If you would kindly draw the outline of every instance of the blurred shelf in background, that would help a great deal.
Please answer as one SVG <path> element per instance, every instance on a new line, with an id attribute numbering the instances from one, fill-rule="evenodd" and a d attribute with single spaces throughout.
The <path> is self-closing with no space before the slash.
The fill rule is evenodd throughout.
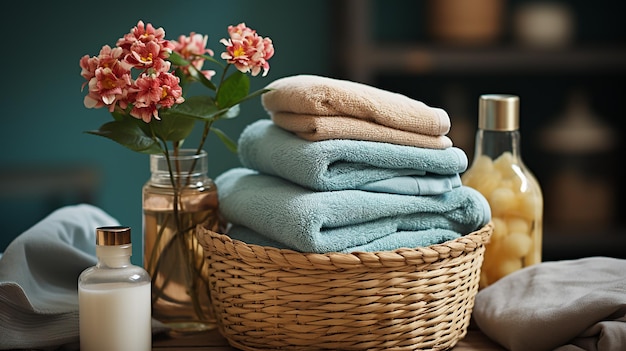
<path id="1" fill-rule="evenodd" d="M 470 0 L 463 1 L 445 0 L 414 1 L 410 0 L 343 0 L 336 3 L 336 76 L 397 92 L 446 110 L 453 124 L 449 135 L 455 144 L 466 152 L 472 162 L 479 96 L 488 93 L 508 93 L 520 96 L 520 127 L 524 160 L 537 177 L 543 188 L 545 209 L 544 226 L 544 258 L 550 260 L 599 255 L 626 258 L 626 217 L 619 215 L 625 211 L 626 174 L 619 162 L 626 151 L 621 136 L 625 131 L 622 123 L 626 98 L 626 25 L 621 18 L 619 3 L 603 0 L 596 1 Z M 598 149 L 586 144 L 586 138 L 575 137 L 561 143 L 563 147 L 546 146 L 545 131 L 566 120 L 566 114 L 587 114 L 586 125 L 600 125 L 617 137 L 609 148 Z"/>
<path id="2" fill-rule="evenodd" d="M 626 72 L 626 49 L 609 47 L 565 48 L 552 50 L 527 48 L 517 46 L 507 47 L 482 47 L 474 48 L 431 45 L 415 45 L 382 44 L 346 50 L 345 62 L 351 62 L 346 73 L 353 79 L 362 82 L 372 82 L 376 75 L 393 73 L 416 74 L 448 74 L 457 73 L 468 74 L 521 73 L 578 74 L 596 74 Z"/>

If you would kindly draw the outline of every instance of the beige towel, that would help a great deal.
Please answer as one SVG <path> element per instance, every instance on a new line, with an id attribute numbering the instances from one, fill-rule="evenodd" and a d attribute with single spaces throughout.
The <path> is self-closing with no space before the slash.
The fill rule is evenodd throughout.
<path id="1" fill-rule="evenodd" d="M 420 134 L 435 136 L 446 135 L 450 129 L 450 120 L 448 115 L 443 109 L 431 107 L 422 102 L 403 95 L 356 82 L 312 75 L 298 75 L 277 79 L 266 87 L 273 90 L 262 95 L 262 102 L 265 109 L 272 115 L 279 112 L 289 112 L 295 115 L 340 116 L 356 118 L 392 128 Z"/>
<path id="2" fill-rule="evenodd" d="M 386 142 L 399 145 L 421 147 L 435 149 L 444 149 L 453 146 L 451 139 L 443 135 L 437 136 L 415 133 L 389 127 L 364 120 L 351 117 L 337 116 L 320 116 L 290 113 L 286 112 L 275 112 L 271 116 L 274 123 L 282 128 L 295 133 L 300 138 L 311 141 L 317 141 L 335 139 L 366 140 L 367 141 Z"/>

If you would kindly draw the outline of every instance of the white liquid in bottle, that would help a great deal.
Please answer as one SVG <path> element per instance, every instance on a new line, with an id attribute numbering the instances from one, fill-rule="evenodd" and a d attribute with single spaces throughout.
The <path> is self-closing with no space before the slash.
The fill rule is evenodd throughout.
<path id="1" fill-rule="evenodd" d="M 80 276 L 78 289 L 79 297 L 80 351 L 150 351 L 152 346 L 151 315 L 151 285 L 148 273 L 143 268 L 130 264 L 131 249 L 130 240 L 130 229 L 126 227 L 104 227 L 97 229 L 97 242 L 96 253 L 98 257 L 98 264 L 85 270 Z"/>

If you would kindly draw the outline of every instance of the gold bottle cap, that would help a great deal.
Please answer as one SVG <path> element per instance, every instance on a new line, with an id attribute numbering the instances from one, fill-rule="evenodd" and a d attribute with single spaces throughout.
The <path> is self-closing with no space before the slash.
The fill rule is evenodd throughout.
<path id="1" fill-rule="evenodd" d="M 513 131 L 519 129 L 519 97 L 514 95 L 504 94 L 486 94 L 480 96 L 479 103 L 479 109 L 478 128 L 484 130 L 507 131 Z"/>
<path id="2" fill-rule="evenodd" d="M 131 244 L 131 232 L 130 227 L 122 226 L 109 226 L 105 227 L 100 227 L 96 229 L 96 245 L 105 246 L 111 246 Z"/>

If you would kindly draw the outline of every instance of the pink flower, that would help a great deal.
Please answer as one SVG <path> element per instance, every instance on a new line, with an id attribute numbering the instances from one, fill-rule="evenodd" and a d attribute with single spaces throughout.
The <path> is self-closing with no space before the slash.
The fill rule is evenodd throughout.
<path id="1" fill-rule="evenodd" d="M 157 105 L 150 105 L 148 106 L 142 107 L 134 106 L 130 113 L 133 117 L 140 119 L 147 123 L 149 123 L 153 116 L 155 119 L 159 119 L 158 116 L 158 110 L 156 106 Z"/>
<path id="2" fill-rule="evenodd" d="M 111 113 L 114 109 L 117 101 L 126 97 L 126 89 L 132 85 L 132 80 L 129 71 L 122 65 L 114 62 L 109 66 L 101 66 L 96 69 L 93 76 L 89 81 L 89 93 L 85 98 L 84 103 L 87 108 L 98 108 L 106 105 Z"/>
<path id="3" fill-rule="evenodd" d="M 170 63 L 165 60 L 169 55 L 169 51 L 164 50 L 163 47 L 154 41 L 143 43 L 145 42 L 136 41 L 131 45 L 130 50 L 124 59 L 129 64 L 138 69 L 143 69 L 152 68 L 158 71 L 168 71 L 170 67 Z"/>
<path id="4" fill-rule="evenodd" d="M 245 23 L 241 23 L 236 26 L 234 26 L 230 25 L 227 30 L 230 38 L 233 40 L 242 40 L 246 37 L 248 36 L 252 36 L 256 35 L 256 31 L 247 27 Z"/>
<path id="5" fill-rule="evenodd" d="M 220 42 L 226 46 L 226 52 L 221 53 L 221 58 L 226 60 L 228 64 L 233 64 L 237 69 L 243 73 L 250 72 L 252 76 L 257 76 L 263 68 L 263 76 L 266 76 L 270 68 L 268 61 L 274 54 L 274 49 L 271 39 L 258 36 L 255 31 L 245 26 L 246 24 L 242 23 L 235 27 L 229 26 L 230 39 L 222 39 Z"/>
<path id="6" fill-rule="evenodd" d="M 258 48 L 252 58 L 253 65 L 251 74 L 254 76 L 258 75 L 261 69 L 263 69 L 263 76 L 266 76 L 269 70 L 269 65 L 268 61 L 274 54 L 274 50 L 272 42 L 270 38 L 255 37 L 252 44 Z"/>
<path id="7" fill-rule="evenodd" d="M 124 53 L 125 59 L 128 63 L 139 69 L 149 68 L 153 68 L 158 71 L 163 70 L 169 70 L 169 65 L 165 66 L 165 61 L 169 56 L 174 46 L 170 41 L 165 39 L 165 32 L 163 28 L 156 29 L 150 24 L 146 25 L 140 20 L 136 26 L 132 28 L 130 32 L 117 41 L 116 46 L 122 49 Z"/>
<path id="8" fill-rule="evenodd" d="M 167 72 L 161 72 L 158 76 L 162 89 L 161 99 L 160 99 L 159 103 L 162 107 L 169 108 L 176 104 L 180 104 L 184 102 L 184 98 L 182 96 L 183 91 L 181 86 L 179 85 L 180 81 L 179 77 Z"/>
<path id="9" fill-rule="evenodd" d="M 165 32 L 163 28 L 156 29 L 149 23 L 146 27 L 141 19 L 136 26 L 131 29 L 130 33 L 125 35 L 117 41 L 116 46 L 120 47 L 129 52 L 131 45 L 138 41 L 145 43 L 155 41 L 165 47 L 170 47 L 169 41 L 165 40 Z"/>
<path id="10" fill-rule="evenodd" d="M 184 35 L 180 35 L 178 41 L 173 41 L 173 51 L 177 52 L 182 57 L 187 60 L 192 60 L 196 58 L 196 56 L 201 55 L 207 54 L 213 57 L 213 51 L 206 48 L 208 40 L 208 36 L 206 35 L 203 36 L 192 31 L 188 37 Z"/>
<path id="11" fill-rule="evenodd" d="M 135 88 L 133 92 L 134 99 L 134 106 L 130 113 L 134 117 L 142 120 L 147 123 L 150 122 L 151 118 L 160 119 L 158 112 L 161 107 L 169 108 L 175 104 L 179 104 L 185 101 L 182 95 L 182 89 L 179 84 L 180 81 L 178 77 L 168 72 L 159 72 L 151 75 L 147 74 L 142 74 L 135 82 Z"/>
<path id="12" fill-rule="evenodd" d="M 213 56 L 214 52 L 207 48 L 208 36 L 192 32 L 188 36 L 182 35 L 175 41 L 165 40 L 165 30 L 140 21 L 126 34 L 117 40 L 115 48 L 104 44 L 97 56 L 92 57 L 85 55 L 80 60 L 81 75 L 85 80 L 81 88 L 88 87 L 88 92 L 84 99 L 84 105 L 88 108 L 97 108 L 106 107 L 109 111 L 129 115 L 150 124 L 153 119 L 160 120 L 159 112 L 163 109 L 168 109 L 184 102 L 181 80 L 186 83 L 196 79 L 187 66 L 172 67 L 175 60 L 170 61 L 171 52 L 175 52 L 209 80 L 217 73 L 213 70 L 202 70 L 207 58 Z M 233 65 L 241 72 L 255 76 L 262 72 L 264 77 L 269 71 L 269 60 L 274 54 L 274 49 L 271 39 L 258 36 L 256 31 L 247 27 L 244 22 L 238 25 L 228 27 L 229 39 L 220 40 L 226 47 L 226 51 L 220 55 L 229 65 Z M 213 84 L 202 80 L 201 83 L 213 91 L 220 90 Z M 222 77 L 221 83 L 228 84 L 226 91 L 236 85 Z M 229 66 L 223 66 L 225 75 Z M 201 116 L 206 111 L 198 111 Z"/>
<path id="13" fill-rule="evenodd" d="M 178 41 L 172 41 L 173 45 L 173 51 L 179 54 L 183 58 L 188 61 L 208 79 L 214 76 L 216 72 L 212 70 L 202 70 L 205 60 L 200 56 L 205 54 L 210 56 L 214 55 L 213 51 L 207 48 L 206 47 L 208 40 L 208 35 L 203 36 L 192 31 L 189 36 L 180 35 Z M 182 67 L 185 74 L 189 73 L 187 67 Z"/>
<path id="14" fill-rule="evenodd" d="M 98 67 L 110 67 L 114 66 L 119 63 L 119 59 L 122 55 L 123 51 L 121 48 L 113 48 L 113 50 L 110 46 L 106 45 L 102 47 L 100 52 L 98 56 L 90 57 L 87 54 L 80 59 L 81 75 L 87 80 L 82 84 L 81 91 L 90 79 L 95 76 L 95 73 Z"/>

